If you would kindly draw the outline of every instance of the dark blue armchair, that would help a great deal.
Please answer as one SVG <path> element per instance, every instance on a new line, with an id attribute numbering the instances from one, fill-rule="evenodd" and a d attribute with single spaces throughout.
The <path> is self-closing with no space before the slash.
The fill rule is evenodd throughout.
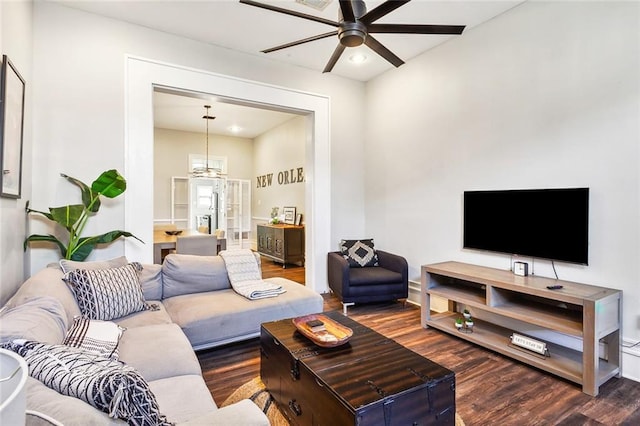
<path id="1" fill-rule="evenodd" d="M 401 299 L 406 299 L 408 295 L 408 263 L 403 257 L 383 251 L 376 250 L 380 266 L 358 267 L 350 267 L 347 261 L 340 252 L 329 252 L 328 257 L 328 282 L 331 289 L 341 300 L 343 307 L 343 313 L 347 316 L 347 307 L 356 303 L 377 302 Z"/>

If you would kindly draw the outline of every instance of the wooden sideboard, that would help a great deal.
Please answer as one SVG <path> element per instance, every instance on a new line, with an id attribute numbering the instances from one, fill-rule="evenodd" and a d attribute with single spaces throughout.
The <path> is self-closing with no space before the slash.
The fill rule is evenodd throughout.
<path id="1" fill-rule="evenodd" d="M 422 266 L 421 277 L 421 322 L 423 327 L 433 327 L 579 384 L 584 392 L 593 396 L 598 395 L 600 385 L 613 377 L 619 377 L 621 364 L 620 335 L 622 292 L 614 289 L 536 276 L 518 276 L 509 271 L 455 262 L 446 262 Z M 543 356 L 513 347 L 510 343 L 510 336 L 514 331 L 525 334 L 547 343 L 550 356 Z M 464 309 L 469 309 L 475 323 L 472 334 L 457 331 L 454 323 Z M 438 297 L 448 300 L 448 311 L 438 313 L 431 311 L 431 297 Z M 563 288 L 551 289 L 547 286 L 559 286 Z"/>
<path id="2" fill-rule="evenodd" d="M 257 225 L 257 247 L 260 254 L 282 264 L 284 269 L 287 263 L 297 263 L 304 266 L 305 248 L 305 240 L 304 227 L 285 224 L 265 224 L 261 225 Z"/>

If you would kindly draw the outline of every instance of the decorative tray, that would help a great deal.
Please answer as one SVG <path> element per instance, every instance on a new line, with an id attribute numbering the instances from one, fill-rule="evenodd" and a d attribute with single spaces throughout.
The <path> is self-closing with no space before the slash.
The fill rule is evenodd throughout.
<path id="1" fill-rule="evenodd" d="M 335 347 L 347 343 L 353 333 L 352 329 L 345 326 L 322 314 L 314 314 L 305 316 L 294 318 L 293 323 L 299 332 L 319 346 L 324 347 Z"/>

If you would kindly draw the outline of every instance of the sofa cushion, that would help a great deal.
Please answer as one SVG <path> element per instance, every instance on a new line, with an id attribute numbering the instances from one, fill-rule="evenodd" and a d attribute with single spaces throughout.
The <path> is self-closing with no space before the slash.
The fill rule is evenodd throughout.
<path id="1" fill-rule="evenodd" d="M 127 329 L 121 338 L 119 348 L 120 360 L 139 371 L 146 380 L 155 380 L 180 375 L 201 375 L 201 368 L 196 356 L 188 340 L 177 324 L 159 324 Z"/>
<path id="2" fill-rule="evenodd" d="M 217 411 L 217 407 L 205 382 L 201 375 L 181 375 L 157 380 L 149 381 L 149 385 L 156 398 L 161 409 L 168 419 L 179 424 L 184 421 L 202 416 Z M 231 417 L 227 417 L 226 424 L 231 425 L 233 424 L 242 425 L 237 419 Z M 207 425 L 207 423 L 201 423 L 201 425 Z"/>
<path id="3" fill-rule="evenodd" d="M 375 249 L 373 239 L 364 239 L 362 240 L 341 240 L 340 247 L 340 252 L 347 261 L 350 267 L 370 267 L 379 265 L 378 258 Z"/>
<path id="4" fill-rule="evenodd" d="M 350 286 L 354 287 L 366 285 L 370 285 L 394 283 L 402 281 L 402 274 L 400 273 L 391 271 L 381 267 L 374 268 L 352 268 L 349 273 L 350 279 Z"/>
<path id="5" fill-rule="evenodd" d="M 118 345 L 124 329 L 115 323 L 108 321 L 92 320 L 81 317 L 76 317 L 63 342 L 64 345 L 79 348 L 86 352 L 104 356 L 116 360 L 118 359 Z"/>
<path id="6" fill-rule="evenodd" d="M 176 426 L 226 426 L 230 425 L 257 426 L 270 426 L 271 424 L 268 417 L 249 399 L 244 399 L 236 403 L 223 407 L 216 411 L 199 417 L 193 418 L 185 422 L 179 422 Z"/>
<path id="7" fill-rule="evenodd" d="M 321 312 L 323 308 L 323 297 L 301 284 L 282 278 L 270 278 L 265 280 L 282 286 L 287 292 L 274 298 L 251 300 L 241 296 L 231 289 L 197 294 L 191 294 L 176 296 L 162 301 L 174 322 L 180 326 L 195 349 L 200 349 L 234 341 L 252 335 L 258 335 L 261 323 L 285 318 L 289 318 Z"/>
<path id="8" fill-rule="evenodd" d="M 161 300 L 163 296 L 162 267 L 161 265 L 153 264 L 144 264 L 139 274 L 139 279 L 145 300 Z"/>
<path id="9" fill-rule="evenodd" d="M 58 344 L 63 341 L 68 325 L 67 317 L 62 305 L 57 299 L 47 296 L 33 296 L 22 304 L 11 307 L 7 306 L 0 311 L 0 343 L 5 343 L 15 339 L 22 339 L 54 344 Z"/>
<path id="10" fill-rule="evenodd" d="M 120 257 L 108 260 L 96 261 L 75 261 L 64 259 L 59 260 L 59 265 L 64 273 L 79 269 L 92 270 L 103 269 L 107 269 L 119 267 L 127 265 L 129 262 L 125 256 L 120 256 Z"/>
<path id="11" fill-rule="evenodd" d="M 150 308 L 145 302 L 140 284 L 138 273 L 142 268 L 139 263 L 135 262 L 124 266 L 108 269 L 89 270 L 81 269 L 74 270 L 65 274 L 63 279 L 71 285 L 82 314 L 90 319 L 109 320 Z"/>
<path id="12" fill-rule="evenodd" d="M 172 254 L 166 256 L 162 265 L 163 281 L 163 299 L 181 295 L 212 291 L 231 288 L 224 262 L 220 256 L 205 256 Z"/>
<path id="13" fill-rule="evenodd" d="M 96 408 L 112 416 L 126 420 L 131 424 L 142 425 L 169 425 L 165 416 L 160 413 L 157 402 L 147 383 L 141 375 L 132 368 L 121 363 L 100 356 L 90 355 L 76 348 L 72 348 L 62 345 L 51 345 L 34 342 L 14 342 L 4 346 L 21 355 L 29 366 L 29 376 L 36 378 L 59 393 L 81 399 Z"/>
<path id="14" fill-rule="evenodd" d="M 63 273 L 57 264 L 55 267 L 47 267 L 39 271 L 24 282 L 6 305 L 10 307 L 19 305 L 34 297 L 49 296 L 59 301 L 64 308 L 67 318 L 67 324 L 71 324 L 76 316 L 81 315 L 81 313 L 72 291 L 66 283 L 62 279 Z M 55 343 L 60 343 L 61 341 Z"/>
<path id="15" fill-rule="evenodd" d="M 119 325 L 129 330 L 133 328 L 159 324 L 171 324 L 172 322 L 171 318 L 160 301 L 148 301 L 148 304 L 153 307 L 152 309 L 141 311 L 113 320 L 115 322 Z"/>
<path id="16" fill-rule="evenodd" d="M 98 410 L 80 399 L 73 397 L 61 394 L 50 388 L 35 378 L 28 377 L 25 387 L 26 391 L 26 402 L 27 410 L 35 410 L 45 415 L 66 426 L 85 426 L 90 425 L 113 426 L 125 426 L 128 424 L 122 420 L 108 417 L 108 414 Z"/>

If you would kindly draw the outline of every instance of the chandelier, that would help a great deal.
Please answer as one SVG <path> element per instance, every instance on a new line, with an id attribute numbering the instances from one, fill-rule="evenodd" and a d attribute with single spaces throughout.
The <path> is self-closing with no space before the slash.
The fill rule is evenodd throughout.
<path id="1" fill-rule="evenodd" d="M 219 168 L 210 167 L 209 162 L 209 121 L 217 118 L 209 115 L 209 109 L 212 107 L 209 105 L 204 105 L 205 110 L 205 114 L 202 118 L 205 120 L 206 126 L 206 153 L 205 162 L 204 166 L 194 167 L 191 172 L 190 176 L 194 178 L 215 178 L 221 175 L 222 170 Z"/>

